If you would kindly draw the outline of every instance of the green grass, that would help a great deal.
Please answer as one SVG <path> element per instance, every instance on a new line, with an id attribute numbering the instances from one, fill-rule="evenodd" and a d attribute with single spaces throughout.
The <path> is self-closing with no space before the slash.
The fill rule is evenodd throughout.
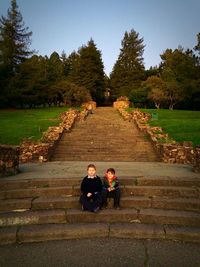
<path id="1" fill-rule="evenodd" d="M 19 145 L 23 138 L 31 138 L 31 140 L 37 140 L 41 138 L 43 131 L 46 131 L 49 126 L 54 126 L 58 125 L 60 121 L 59 118 L 59 114 L 60 114 L 68 109 L 65 107 L 54 107 L 50 108 L 26 109 L 22 109 L 0 110 L 0 144 Z"/>
<path id="2" fill-rule="evenodd" d="M 159 126 L 163 128 L 164 132 L 168 133 L 170 137 L 177 141 L 178 142 L 188 141 L 192 141 L 195 146 L 200 144 L 200 111 L 196 111 L 176 110 L 171 110 L 159 109 L 161 110 L 153 109 L 141 109 L 141 111 L 151 113 L 149 114 L 156 113 L 158 114 L 158 120 L 152 120 L 148 123 L 152 126 Z"/>

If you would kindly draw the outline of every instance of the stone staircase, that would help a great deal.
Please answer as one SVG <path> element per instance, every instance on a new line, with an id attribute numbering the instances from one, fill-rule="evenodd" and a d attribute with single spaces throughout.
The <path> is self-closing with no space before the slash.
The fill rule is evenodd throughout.
<path id="1" fill-rule="evenodd" d="M 140 133 L 133 122 L 124 121 L 123 119 L 114 108 L 108 107 L 101 108 L 97 108 L 94 114 L 90 115 L 85 121 L 77 123 L 75 125 L 71 131 L 64 134 L 55 150 L 54 156 L 52 157 L 52 161 L 120 161 L 122 162 L 129 161 L 152 162 L 159 161 L 158 157 L 147 137 Z"/>
<path id="2" fill-rule="evenodd" d="M 167 239 L 196 242 L 200 242 L 200 178 L 160 177 L 161 176 L 149 177 L 137 176 L 139 177 L 120 177 L 122 195 L 121 202 L 122 210 L 116 210 L 111 208 L 94 213 L 82 211 L 79 202 L 81 178 L 58 178 L 12 179 L 12 178 L 0 180 L 0 244 L 35 242 L 49 240 L 55 240 L 79 238 L 106 237 L 135 238 Z"/>

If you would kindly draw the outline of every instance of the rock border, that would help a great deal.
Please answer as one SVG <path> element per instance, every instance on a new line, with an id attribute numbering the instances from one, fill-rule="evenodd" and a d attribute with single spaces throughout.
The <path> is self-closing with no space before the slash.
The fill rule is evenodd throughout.
<path id="1" fill-rule="evenodd" d="M 56 146 L 65 131 L 70 131 L 76 121 L 81 121 L 85 120 L 88 115 L 90 114 L 90 110 L 88 108 L 89 104 L 93 110 L 96 109 L 96 102 L 92 101 L 87 103 L 82 104 L 83 111 L 79 111 L 74 109 L 70 109 L 67 111 L 60 114 L 61 121 L 58 126 L 52 126 L 48 127 L 47 131 L 43 132 L 42 138 L 40 140 L 36 141 L 29 140 L 27 139 L 21 142 L 20 146 L 4 145 L 0 145 L 0 177 L 12 175 L 19 173 L 19 163 L 38 162 L 45 162 L 50 160 L 54 152 Z"/>
<path id="2" fill-rule="evenodd" d="M 46 162 L 50 160 L 54 152 L 55 148 L 57 144 L 61 138 L 64 132 L 69 131 L 73 126 L 76 120 L 85 120 L 89 113 L 88 110 L 84 109 L 84 110 L 80 112 L 80 111 L 74 109 L 70 109 L 69 111 L 64 112 L 60 115 L 61 121 L 61 122 L 58 126 L 48 127 L 47 131 L 43 132 L 43 134 L 41 140 L 35 142 L 27 140 L 25 140 L 21 143 L 20 148 L 20 155 L 19 159 L 20 163 L 35 162 Z"/>
<path id="3" fill-rule="evenodd" d="M 163 162 L 168 163 L 188 164 L 193 166 L 193 171 L 200 172 L 200 146 L 193 147 L 192 142 L 185 142 L 179 143 L 170 138 L 168 134 L 163 132 L 163 129 L 160 127 L 151 127 L 148 123 L 152 116 L 148 113 L 142 112 L 136 108 L 130 113 L 126 111 L 124 105 L 119 103 L 116 108 L 124 119 L 130 121 L 134 121 L 138 129 L 148 135 L 155 149 L 161 158 Z"/>

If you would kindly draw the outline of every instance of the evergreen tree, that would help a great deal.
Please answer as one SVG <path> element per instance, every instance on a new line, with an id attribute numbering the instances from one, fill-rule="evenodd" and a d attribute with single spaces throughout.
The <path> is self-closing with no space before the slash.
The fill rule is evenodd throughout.
<path id="1" fill-rule="evenodd" d="M 93 40 L 92 39 L 88 42 L 87 46 L 83 46 L 78 50 L 79 57 L 76 56 L 76 61 L 74 61 L 74 67 L 71 72 L 71 78 L 73 82 L 88 89 L 93 99 L 94 100 L 99 104 L 103 103 L 105 86 L 104 77 L 104 68 L 101 56 L 101 52 L 97 49 L 95 44 Z"/>
<path id="2" fill-rule="evenodd" d="M 144 51 L 143 38 L 139 38 L 139 34 L 132 29 L 130 33 L 125 32 L 124 37 L 121 44 L 122 46 L 119 56 L 114 66 L 110 77 L 111 81 L 112 91 L 116 98 L 120 96 L 120 95 L 124 95 L 129 96 L 130 92 L 140 87 L 141 82 L 144 78 L 144 74 L 143 53 Z"/>
<path id="3" fill-rule="evenodd" d="M 29 50 L 29 46 L 31 42 L 30 39 L 32 32 L 28 32 L 28 28 L 24 26 L 23 18 L 19 10 L 17 5 L 16 0 L 11 0 L 11 6 L 8 10 L 7 17 L 1 16 L 0 21 L 0 106 L 4 106 L 9 104 L 8 95 L 11 94 L 13 89 L 10 83 L 10 81 L 17 70 L 17 66 L 30 56 L 34 52 Z"/>
<path id="4" fill-rule="evenodd" d="M 64 67 L 59 55 L 57 52 L 53 52 L 50 56 L 48 63 L 48 79 L 50 83 L 56 82 L 62 79 L 63 75 L 63 67 Z"/>
<path id="5" fill-rule="evenodd" d="M 32 32 L 28 32 L 28 27 L 25 27 L 22 16 L 19 10 L 17 5 L 16 0 L 11 0 L 11 6 L 8 10 L 7 17 L 2 16 L 0 19 L 0 49 L 1 59 L 0 57 L 1 62 L 0 63 L 3 64 L 6 69 L 12 73 L 14 73 L 18 64 L 22 62 L 34 52 L 29 50 L 29 46 L 31 42 L 30 39 Z"/>

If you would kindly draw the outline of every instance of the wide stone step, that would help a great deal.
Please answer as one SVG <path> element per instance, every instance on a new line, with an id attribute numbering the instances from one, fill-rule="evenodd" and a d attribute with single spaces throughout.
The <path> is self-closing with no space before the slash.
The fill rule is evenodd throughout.
<path id="1" fill-rule="evenodd" d="M 55 154 L 52 158 L 51 161 L 94 161 L 94 157 L 91 154 L 87 155 L 74 155 L 73 157 L 68 155 L 63 157 Z M 140 157 L 135 157 L 135 156 L 131 158 L 131 157 L 124 156 L 118 157 L 115 156 L 115 162 L 157 162 L 161 161 L 157 158 L 148 156 Z M 95 161 L 109 162 L 113 162 L 113 156 L 104 156 L 106 155 L 99 157 L 101 156 L 96 157 L 95 155 Z"/>
<path id="2" fill-rule="evenodd" d="M 134 223 L 138 223 L 170 225 L 179 225 L 200 227 L 200 214 L 196 212 L 186 211 L 181 211 L 158 209 L 153 209 L 126 209 L 116 210 L 112 209 L 102 210 L 98 213 L 94 213 L 78 209 L 58 210 L 29 211 L 19 212 L 14 212 L 0 213 L 0 227 L 5 227 L 17 225 L 37 224 L 60 223 L 115 223 L 119 222 Z"/>
<path id="3" fill-rule="evenodd" d="M 75 197 L 69 196 L 56 196 L 52 197 L 40 196 L 42 197 L 19 199 L 13 199 L 1 200 L 0 205 L 0 212 L 9 211 L 37 210 L 50 209 L 68 209 L 81 208 L 79 201 L 79 196 Z M 121 198 L 120 204 L 122 208 L 133 208 L 137 209 L 146 208 L 171 209 L 178 210 L 195 211 L 200 212 L 200 202 L 198 198 L 177 198 L 155 197 L 155 198 L 140 196 L 126 196 Z M 113 208 L 113 199 L 108 199 L 109 208 Z"/>
<path id="4" fill-rule="evenodd" d="M 175 240 L 187 242 L 187 241 L 200 243 L 200 233 L 199 228 L 193 227 L 188 227 L 172 225 L 143 224 L 135 223 L 116 223 L 112 224 L 98 223 L 92 223 L 88 224 L 84 223 L 85 224 L 56 224 L 34 225 L 24 225 L 19 228 L 14 226 L 12 227 L 8 227 L 0 228 L 0 245 L 8 244 L 37 242 L 55 240 L 77 239 L 86 238 L 100 238 L 105 237 L 109 238 L 113 237 L 117 238 L 148 239 Z"/>
<path id="5" fill-rule="evenodd" d="M 76 195 L 78 190 L 77 189 L 75 190 L 74 191 L 73 186 L 63 186 L 61 187 L 54 187 L 40 188 L 20 189 L 5 191 L 1 191 L 0 194 L 0 199 L 5 199 L 24 198 L 44 196 L 69 196 Z"/>
<path id="6" fill-rule="evenodd" d="M 199 198 L 199 192 L 198 188 L 193 188 L 181 187 L 175 186 L 177 187 L 169 186 L 132 186 L 131 185 L 127 186 L 121 187 L 122 194 L 126 196 L 130 195 L 135 196 L 143 196 L 154 197 L 158 196 L 175 197 L 194 198 Z"/>
<path id="7" fill-rule="evenodd" d="M 146 196 L 150 197 L 159 196 L 184 197 L 188 197 L 199 198 L 199 189 L 196 187 L 163 186 L 148 186 L 122 185 L 121 188 L 122 195 L 126 196 L 130 195 L 135 196 Z M 80 196 L 80 183 L 79 185 L 75 185 L 55 187 L 43 187 L 39 188 L 35 187 L 36 188 L 19 189 L 0 191 L 0 195 L 1 199 L 22 198 L 34 197 L 43 196 L 61 196 L 59 195 L 68 196 Z"/>
<path id="8" fill-rule="evenodd" d="M 9 211 L 20 210 L 18 211 L 23 210 L 27 210 L 31 209 L 32 203 L 32 198 L 26 198 L 22 199 L 11 199 L 1 200 L 0 203 L 0 212 L 3 211 Z"/>
<path id="9" fill-rule="evenodd" d="M 37 188 L 57 187 L 79 185 L 81 184 L 82 178 L 76 178 L 71 177 L 73 178 L 44 178 L 17 180 L 16 179 L 12 180 L 11 179 L 7 180 L 1 180 L 0 183 L 0 191 L 10 190 L 17 189 Z"/>
<path id="10" fill-rule="evenodd" d="M 141 209 L 140 210 L 134 209 L 108 210 L 103 210 L 98 213 L 94 213 L 72 209 L 67 211 L 67 221 L 71 223 L 81 223 L 79 222 L 85 223 L 102 222 L 106 223 L 121 222 L 127 222 L 132 223 L 137 222 L 142 223 L 165 224 L 169 224 L 189 226 L 195 226 L 200 227 L 200 214 L 196 212 L 186 211 L 167 210 L 161 209 L 153 209 Z"/>
<path id="11" fill-rule="evenodd" d="M 15 179 L 6 179 L 0 181 L 0 191 L 19 189 L 36 188 L 41 188 L 69 186 L 76 186 L 81 184 L 82 178 L 73 177 L 71 178 L 41 178 L 17 180 Z M 173 177 L 171 178 L 163 176 L 156 177 L 130 176 L 126 176 L 124 177 L 120 177 L 119 180 L 121 185 L 127 185 L 150 186 L 167 186 L 192 187 L 197 188 L 195 187 L 200 187 L 200 178 L 193 178 L 181 177 L 183 178 L 177 177 Z"/>
<path id="12" fill-rule="evenodd" d="M 177 187 L 169 186 L 146 186 L 122 185 L 121 190 L 122 196 L 142 196 L 153 197 L 160 196 L 173 197 L 195 198 L 199 198 L 199 189 L 195 187 L 183 187 L 175 186 Z M 9 199 L 38 197 L 41 196 L 80 196 L 80 185 L 74 185 L 76 186 L 70 185 L 72 186 L 51 187 L 31 188 L 19 189 L 0 191 L 0 199 Z"/>
<path id="13" fill-rule="evenodd" d="M 139 196 L 134 197 L 130 196 L 132 197 L 122 197 L 120 203 L 121 207 L 124 208 L 136 208 L 134 209 L 148 208 L 169 209 L 180 210 L 195 211 L 200 212 L 200 203 L 199 199 L 183 199 L 179 198 L 171 199 L 158 197 L 156 198 L 141 197 Z M 40 197 L 35 199 L 34 199 L 32 203 L 32 209 L 53 209 L 57 208 L 60 209 L 81 208 L 81 206 L 79 202 L 79 197 Z M 111 202 L 109 206 L 111 209 L 113 206 L 113 200 L 108 200 Z"/>
<path id="14" fill-rule="evenodd" d="M 51 210 L 43 211 L 45 210 L 41 211 L 32 211 L 16 212 L 0 213 L 0 227 L 17 225 L 36 224 L 56 223 L 66 223 L 66 215 L 64 210 Z"/>

